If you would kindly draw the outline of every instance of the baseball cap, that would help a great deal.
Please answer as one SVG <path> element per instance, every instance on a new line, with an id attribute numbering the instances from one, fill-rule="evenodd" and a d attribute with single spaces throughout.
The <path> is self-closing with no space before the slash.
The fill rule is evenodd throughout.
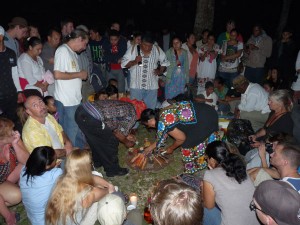
<path id="1" fill-rule="evenodd" d="M 4 36 L 5 32 L 4 28 L 1 26 L 0 27 L 0 35 Z"/>
<path id="2" fill-rule="evenodd" d="M 19 26 L 27 27 L 28 25 L 27 20 L 21 17 L 15 17 L 10 21 L 12 22 L 8 23 L 8 26 L 15 25 L 21 25 Z"/>
<path id="3" fill-rule="evenodd" d="M 256 189 L 253 196 L 255 200 L 259 205 L 264 213 L 270 216 L 275 219 L 278 225 L 300 225 L 300 194 L 288 183 L 284 181 L 268 180 L 261 183 Z"/>
<path id="4" fill-rule="evenodd" d="M 126 217 L 126 208 L 124 202 L 124 201 L 121 196 L 116 193 L 106 194 L 99 202 L 98 205 L 98 214 L 97 214 L 99 222 L 103 225 L 109 225 L 122 224 L 124 221 Z"/>
<path id="5" fill-rule="evenodd" d="M 247 82 L 249 82 L 245 77 L 244 75 L 238 75 L 237 77 L 233 79 L 232 84 L 233 82 L 233 88 L 235 89 L 242 85 L 243 84 Z"/>

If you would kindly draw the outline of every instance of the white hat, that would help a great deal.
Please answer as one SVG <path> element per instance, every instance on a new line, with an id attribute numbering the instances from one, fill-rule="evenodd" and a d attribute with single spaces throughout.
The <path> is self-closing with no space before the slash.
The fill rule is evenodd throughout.
<path id="1" fill-rule="evenodd" d="M 4 28 L 1 26 L 0 27 L 0 35 L 4 36 L 5 32 Z"/>
<path id="2" fill-rule="evenodd" d="M 105 196 L 99 201 L 98 206 L 98 219 L 101 225 L 122 225 L 126 217 L 126 210 L 125 205 L 123 199 L 119 196 L 115 194 L 108 194 Z"/>

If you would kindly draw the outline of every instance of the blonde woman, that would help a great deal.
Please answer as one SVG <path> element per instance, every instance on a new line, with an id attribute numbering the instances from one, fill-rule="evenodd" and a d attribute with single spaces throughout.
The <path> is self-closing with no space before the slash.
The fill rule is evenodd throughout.
<path id="1" fill-rule="evenodd" d="M 115 191 L 114 186 L 103 179 L 101 177 L 92 175 L 91 156 L 89 152 L 90 151 L 77 149 L 71 152 L 66 159 L 65 170 L 61 177 L 58 180 L 49 199 L 46 211 L 46 224 L 50 225 L 60 225 L 83 224 L 85 219 L 87 214 L 93 204 L 98 201 L 107 194 Z"/>

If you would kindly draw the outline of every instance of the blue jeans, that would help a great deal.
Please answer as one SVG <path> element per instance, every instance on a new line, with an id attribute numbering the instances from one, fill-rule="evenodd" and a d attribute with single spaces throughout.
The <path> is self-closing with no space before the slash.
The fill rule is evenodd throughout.
<path id="1" fill-rule="evenodd" d="M 61 125 L 64 131 L 70 140 L 73 146 L 80 147 L 78 148 L 82 148 L 84 147 L 83 140 L 81 136 L 81 132 L 76 122 L 75 121 L 75 112 L 79 105 L 71 106 L 65 106 L 59 101 L 55 100 L 55 103 L 59 117 L 59 122 Z"/>
<path id="2" fill-rule="evenodd" d="M 156 108 L 157 100 L 157 89 L 152 90 L 140 89 L 130 89 L 130 98 L 132 99 L 143 100 L 148 108 L 154 109 Z"/>
<path id="3" fill-rule="evenodd" d="M 246 67 L 245 70 L 244 75 L 250 82 L 255 83 L 262 84 L 265 73 L 264 68 L 258 68 Z"/>
<path id="4" fill-rule="evenodd" d="M 118 92 L 121 93 L 125 93 L 125 77 L 122 69 L 118 70 L 111 70 L 109 73 L 109 79 L 116 79 L 118 83 Z"/>
<path id="5" fill-rule="evenodd" d="M 221 210 L 220 212 L 219 208 L 215 207 L 211 209 L 208 209 L 204 207 L 204 214 L 203 221 L 203 225 L 220 225 L 221 223 Z"/>
<path id="6" fill-rule="evenodd" d="M 238 76 L 238 72 L 229 73 L 227 72 L 219 72 L 218 75 L 219 77 L 223 78 L 226 85 L 229 89 L 233 86 L 232 83 L 233 79 Z"/>

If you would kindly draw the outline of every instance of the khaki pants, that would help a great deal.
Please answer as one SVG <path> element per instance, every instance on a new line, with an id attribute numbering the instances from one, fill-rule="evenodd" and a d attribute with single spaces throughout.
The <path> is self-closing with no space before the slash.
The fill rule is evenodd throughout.
<path id="1" fill-rule="evenodd" d="M 264 126 L 265 123 L 268 118 L 269 114 L 269 113 L 262 114 L 261 111 L 253 111 L 249 112 L 245 111 L 240 111 L 240 118 L 242 119 L 246 119 L 250 121 L 253 129 L 254 131 L 255 132 Z"/>

